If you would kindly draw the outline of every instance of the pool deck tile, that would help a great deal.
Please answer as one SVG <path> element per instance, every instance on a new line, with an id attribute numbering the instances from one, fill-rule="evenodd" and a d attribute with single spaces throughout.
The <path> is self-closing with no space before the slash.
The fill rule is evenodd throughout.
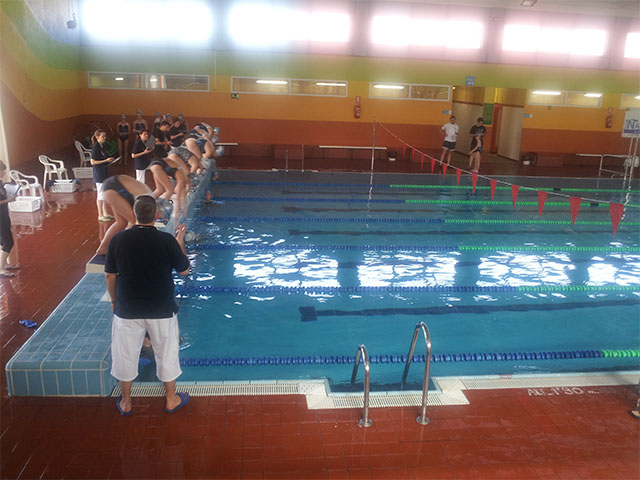
<path id="1" fill-rule="evenodd" d="M 640 479 L 640 422 L 628 414 L 638 398 L 635 388 L 627 386 L 589 388 L 592 393 L 580 395 L 557 394 L 547 388 L 544 395 L 531 396 L 527 389 L 466 391 L 470 405 L 429 408 L 430 425 L 416 424 L 417 408 L 372 408 L 373 426 L 366 430 L 355 425 L 362 413 L 357 410 L 308 411 L 303 395 L 256 397 L 198 397 L 174 415 L 164 414 L 162 398 L 134 398 L 134 416 L 122 417 L 116 411 L 113 398 L 8 396 L 7 379 L 2 375 L 0 405 L 0 478 L 26 479 L 45 478 L 218 478 L 437 479 Z M 53 195 L 47 195 L 47 216 L 40 231 L 14 226 L 21 269 L 13 280 L 0 279 L 0 357 L 3 366 L 34 333 L 17 322 L 29 318 L 49 328 L 42 323 L 82 277 L 104 227 L 95 221 L 95 194 L 89 191 L 71 194 L 76 201 L 59 208 Z M 80 386 L 84 371 L 63 371 L 56 362 L 73 361 L 80 348 L 67 350 L 51 361 L 56 368 L 40 373 L 40 389 L 54 388 L 53 371 L 61 388 L 69 386 L 75 374 Z M 26 374 L 16 368 L 11 377 L 13 388 L 27 388 Z M 36 345 L 29 345 L 24 354 L 40 358 Z M 87 393 L 99 387 L 85 380 Z M 62 260 L 50 252 L 68 252 Z M 88 352 L 98 361 L 99 351 Z"/>

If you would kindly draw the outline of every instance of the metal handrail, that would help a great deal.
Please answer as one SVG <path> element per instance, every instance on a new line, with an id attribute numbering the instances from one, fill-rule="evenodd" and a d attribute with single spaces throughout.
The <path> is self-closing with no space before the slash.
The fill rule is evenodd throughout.
<path id="1" fill-rule="evenodd" d="M 431 353 L 431 337 L 427 325 L 423 322 L 419 322 L 415 328 L 402 378 L 402 386 L 405 383 L 413 357 L 419 331 L 422 330 L 425 340 L 426 347 L 425 366 L 423 382 L 422 400 L 421 415 L 416 418 L 417 422 L 423 425 L 429 424 L 429 420 L 426 416 L 427 401 L 428 395 L 428 388 L 430 371 Z"/>
<path id="2" fill-rule="evenodd" d="M 364 368 L 364 396 L 363 405 L 364 409 L 363 413 L 363 417 L 359 420 L 358 425 L 362 427 L 368 427 L 372 425 L 372 420 L 368 417 L 369 403 L 370 379 L 370 364 L 367 350 L 364 344 L 360 344 L 357 350 L 351 380 L 351 385 L 352 389 L 355 384 L 356 377 L 361 357 L 363 358 Z"/>

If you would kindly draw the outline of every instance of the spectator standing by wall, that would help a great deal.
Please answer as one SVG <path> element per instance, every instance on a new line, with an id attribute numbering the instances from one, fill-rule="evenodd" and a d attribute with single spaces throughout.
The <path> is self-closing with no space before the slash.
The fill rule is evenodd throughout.
<path id="1" fill-rule="evenodd" d="M 102 184 L 109 176 L 109 163 L 113 161 L 113 157 L 109 156 L 104 147 L 107 138 L 105 130 L 99 129 L 94 132 L 92 139 L 91 157 L 90 162 L 93 167 L 93 179 L 96 185 L 97 193 L 97 200 L 98 220 L 102 222 L 108 222 L 114 218 L 108 214 L 104 199 Z"/>
<path id="2" fill-rule="evenodd" d="M 8 209 L 8 203 L 14 199 L 14 195 L 8 194 L 3 181 L 7 172 L 6 165 L 0 161 L 0 248 L 0 277 L 12 277 L 16 275 L 9 270 L 20 268 L 16 264 L 11 265 L 7 262 L 11 251 L 14 245 L 14 241 L 11 229 L 11 222 Z"/>
<path id="3" fill-rule="evenodd" d="M 456 146 L 456 142 L 459 131 L 459 127 L 456 123 L 456 117 L 452 115 L 449 122 L 441 127 L 441 129 L 443 136 L 442 152 L 440 161 L 442 165 L 444 163 L 450 164 L 451 152 L 455 150 Z"/>
<path id="4" fill-rule="evenodd" d="M 479 171 L 481 159 L 481 155 L 483 151 L 484 141 L 484 137 L 486 134 L 486 128 L 483 124 L 483 118 L 478 116 L 476 125 L 472 126 L 469 133 L 472 136 L 471 140 L 468 169 L 472 169 L 472 173 L 478 173 Z"/>

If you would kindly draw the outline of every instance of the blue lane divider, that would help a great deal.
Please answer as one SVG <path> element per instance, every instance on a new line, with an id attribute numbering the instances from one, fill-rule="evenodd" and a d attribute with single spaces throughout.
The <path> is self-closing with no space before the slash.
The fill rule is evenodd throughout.
<path id="1" fill-rule="evenodd" d="M 246 186 L 251 185 L 268 186 L 295 186 L 312 187 L 316 186 L 327 187 L 363 187 L 370 188 L 370 187 L 390 189 L 391 188 L 389 184 L 351 183 L 353 184 L 343 183 L 327 183 L 305 182 L 271 182 L 263 181 L 265 182 L 235 181 L 220 181 L 219 184 L 224 185 L 242 185 Z"/>
<path id="2" fill-rule="evenodd" d="M 216 201 L 231 201 L 254 202 L 258 202 L 262 203 L 267 202 L 274 202 L 287 203 L 294 202 L 317 203 L 370 203 L 393 204 L 406 204 L 406 200 L 400 199 L 374 199 L 362 198 L 358 199 L 348 198 L 315 198 L 293 197 L 255 197 L 233 196 L 220 196 L 216 197 Z"/>
<path id="3" fill-rule="evenodd" d="M 443 224 L 447 222 L 443 219 L 413 219 L 391 218 L 351 218 L 329 217 L 253 217 L 239 216 L 235 217 L 205 216 L 201 216 L 200 220 L 204 222 L 268 222 L 272 223 L 277 222 L 291 222 L 314 223 L 349 223 L 382 224 L 391 223 L 398 224 Z"/>
<path id="4" fill-rule="evenodd" d="M 177 288 L 179 294 L 198 293 L 308 293 L 324 294 L 345 293 L 368 293 L 385 292 L 389 293 L 434 292 L 442 292 L 446 293 L 461 292 L 518 292 L 520 287 L 508 286 L 489 286 L 485 287 L 471 286 L 426 286 L 412 287 L 390 286 L 356 286 L 352 287 L 326 286 L 252 286 L 248 287 L 226 286 L 188 285 Z"/>
<path id="5" fill-rule="evenodd" d="M 362 251 L 403 251 L 420 252 L 443 251 L 458 251 L 460 246 L 432 245 L 409 245 L 405 246 L 391 245 L 318 245 L 284 244 L 273 245 L 261 244 L 251 245 L 233 244 L 200 244 L 192 246 L 197 250 L 222 250 L 245 251 L 334 251 L 339 250 Z"/>
<path id="6" fill-rule="evenodd" d="M 182 366 L 196 367 L 261 366 L 317 365 L 348 364 L 354 363 L 354 355 L 308 355 L 306 356 L 275 356 L 243 357 L 201 357 L 183 358 L 179 361 Z M 571 351 L 508 352 L 490 353 L 460 353 L 432 354 L 431 361 L 437 363 L 472 362 L 493 361 L 525 361 L 571 359 L 610 358 L 604 354 L 602 350 L 577 350 Z M 369 355 L 370 363 L 375 364 L 405 364 L 407 360 L 407 355 L 395 354 L 377 355 Z M 424 363 L 426 355 L 413 355 L 413 363 Z M 638 350 L 626 350 L 630 353 L 626 357 L 638 357 Z"/>

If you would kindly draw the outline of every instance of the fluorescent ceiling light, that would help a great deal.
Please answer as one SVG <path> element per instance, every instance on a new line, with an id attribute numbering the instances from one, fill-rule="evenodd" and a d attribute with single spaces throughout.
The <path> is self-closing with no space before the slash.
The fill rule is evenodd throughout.
<path id="1" fill-rule="evenodd" d="M 157 82 L 158 80 L 155 76 L 153 77 L 151 77 L 149 81 L 152 82 Z"/>
<path id="2" fill-rule="evenodd" d="M 282 80 L 256 80 L 256 83 L 262 84 L 281 85 L 287 85 L 288 83 L 288 81 Z"/>
<path id="3" fill-rule="evenodd" d="M 562 92 L 558 91 L 548 91 L 540 90 L 536 90 L 531 92 L 536 95 L 556 96 L 562 95 Z"/>
<path id="4" fill-rule="evenodd" d="M 526 7 L 530 7 L 534 6 L 537 1 L 538 0 L 522 0 L 521 5 L 521 6 Z"/>
<path id="5" fill-rule="evenodd" d="M 124 79 L 124 77 L 122 77 L 118 76 L 120 77 L 115 77 L 115 80 L 118 81 L 123 81 Z"/>
<path id="6" fill-rule="evenodd" d="M 316 85 L 321 86 L 338 86 L 343 87 L 341 86 L 346 86 L 346 83 L 341 83 L 323 82 L 316 82 Z"/>
<path id="7" fill-rule="evenodd" d="M 374 84 L 373 87 L 376 88 L 383 89 L 387 89 L 400 90 L 405 88 L 405 86 L 401 85 L 390 85 L 378 84 Z"/>
<path id="8" fill-rule="evenodd" d="M 640 100 L 640 95 L 638 95 L 634 97 L 635 99 Z"/>
<path id="9" fill-rule="evenodd" d="M 587 93 L 583 95 L 586 97 L 593 98 L 599 98 L 603 95 L 600 93 Z"/>

